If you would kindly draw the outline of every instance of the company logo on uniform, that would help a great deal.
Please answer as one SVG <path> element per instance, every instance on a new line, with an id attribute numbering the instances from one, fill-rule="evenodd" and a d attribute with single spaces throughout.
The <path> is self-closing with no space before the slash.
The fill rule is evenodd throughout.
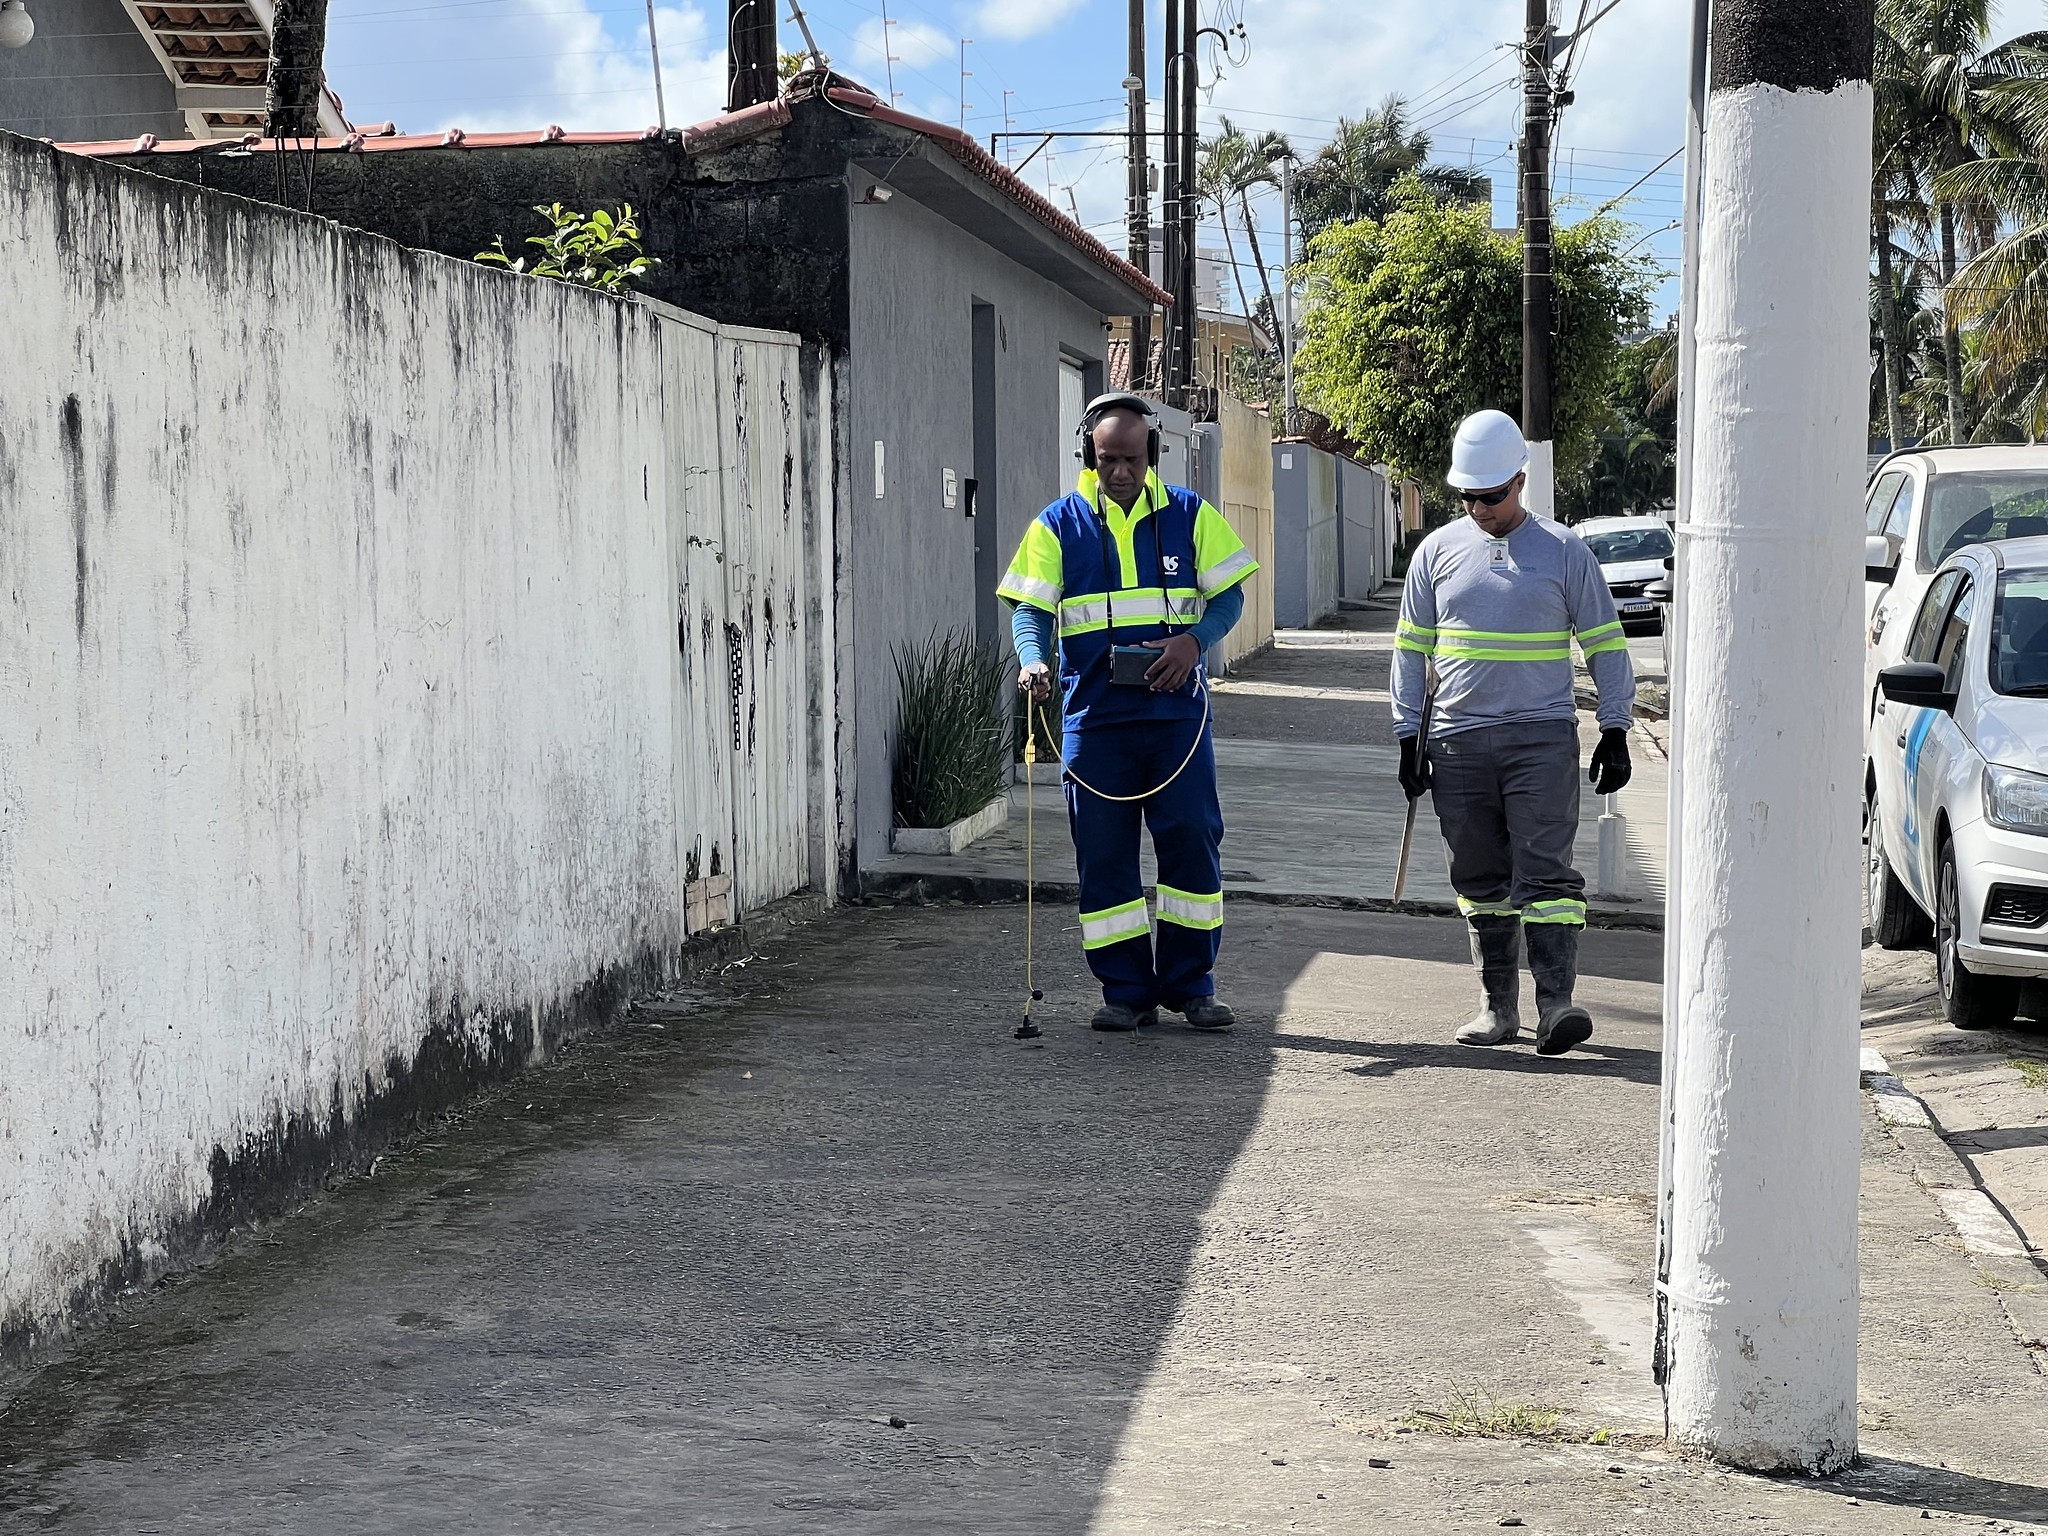
<path id="1" fill-rule="evenodd" d="M 1177 574 L 1180 568 L 1180 558 L 1176 555 L 1168 555 L 1163 557 L 1163 569 L 1170 574 Z"/>

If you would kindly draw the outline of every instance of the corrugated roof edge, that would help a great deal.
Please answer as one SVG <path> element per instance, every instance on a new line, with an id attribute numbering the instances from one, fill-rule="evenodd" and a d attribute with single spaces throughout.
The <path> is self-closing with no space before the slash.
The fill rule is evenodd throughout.
<path id="1" fill-rule="evenodd" d="M 680 129 L 680 142 L 687 153 L 715 152 L 790 123 L 792 102 L 813 94 L 824 95 L 833 107 L 926 137 L 1065 241 L 1154 304 L 1170 305 L 1172 296 L 1132 264 L 1118 256 L 1010 170 L 962 130 L 895 109 L 860 87 L 835 85 L 806 91 L 800 81 L 797 92 Z M 629 143 L 659 139 L 659 130 L 572 133 L 553 125 L 538 131 L 471 134 L 457 127 L 438 134 L 409 135 L 352 133 L 343 138 L 288 141 L 291 149 L 336 152 L 378 152 L 450 147 L 480 148 Z M 162 140 L 146 134 L 138 138 L 87 142 L 52 142 L 59 150 L 91 157 L 266 150 L 276 142 L 254 134 L 223 140 Z"/>

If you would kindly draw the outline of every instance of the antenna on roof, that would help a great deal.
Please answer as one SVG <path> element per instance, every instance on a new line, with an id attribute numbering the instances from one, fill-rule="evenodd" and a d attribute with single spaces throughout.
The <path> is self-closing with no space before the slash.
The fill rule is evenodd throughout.
<path id="1" fill-rule="evenodd" d="M 804 37 L 807 53 L 814 67 L 823 71 L 829 62 L 818 48 L 799 0 L 790 0 L 792 8 L 792 20 L 798 25 Z M 886 50 L 887 41 L 885 32 L 884 46 Z"/>
<path id="2" fill-rule="evenodd" d="M 657 100 L 658 123 L 661 134 L 665 137 L 668 130 L 667 126 L 661 67 L 659 55 L 654 0 L 647 0 L 647 10 L 654 83 Z"/>

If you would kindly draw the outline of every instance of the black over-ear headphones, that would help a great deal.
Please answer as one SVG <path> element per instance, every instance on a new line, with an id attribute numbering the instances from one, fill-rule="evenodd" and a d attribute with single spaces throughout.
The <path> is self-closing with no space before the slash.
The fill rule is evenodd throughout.
<path id="1" fill-rule="evenodd" d="M 1160 419 L 1154 406 L 1140 395 L 1124 392 L 1113 392 L 1101 395 L 1090 401 L 1084 411 L 1078 431 L 1082 461 L 1086 468 L 1092 470 L 1097 467 L 1096 454 L 1092 433 L 1104 416 L 1114 409 L 1128 409 L 1140 416 L 1147 426 L 1147 464 L 1155 469 L 1159 461 L 1161 429 Z"/>

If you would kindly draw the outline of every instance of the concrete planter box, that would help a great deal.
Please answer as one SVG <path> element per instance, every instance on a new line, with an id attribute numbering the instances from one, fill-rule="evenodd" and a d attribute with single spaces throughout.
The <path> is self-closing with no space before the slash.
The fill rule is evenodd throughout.
<path id="1" fill-rule="evenodd" d="M 1009 802 L 1006 795 L 992 801 L 980 810 L 943 828 L 895 828 L 892 833 L 892 851 L 899 854 L 955 855 L 974 841 L 1007 822 L 1009 815 Z"/>

